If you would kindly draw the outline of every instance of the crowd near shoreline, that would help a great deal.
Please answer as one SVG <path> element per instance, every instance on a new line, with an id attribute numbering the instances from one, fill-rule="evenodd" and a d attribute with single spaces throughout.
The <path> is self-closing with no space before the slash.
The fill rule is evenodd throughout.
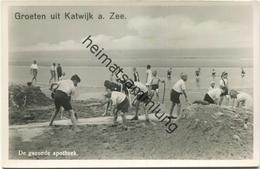
<path id="1" fill-rule="evenodd" d="M 151 65 L 147 64 L 146 77 L 145 82 L 141 81 L 137 68 L 133 67 L 133 71 L 131 76 L 128 76 L 119 65 L 115 64 L 111 58 L 105 53 L 103 47 L 101 50 L 98 45 L 94 44 L 90 35 L 81 43 L 99 60 L 107 67 L 111 74 L 110 78 L 104 79 L 104 84 L 105 92 L 103 97 L 100 102 L 100 106 L 106 105 L 103 116 L 110 114 L 113 115 L 113 126 L 117 126 L 118 124 L 117 120 L 119 113 L 123 120 L 123 125 L 126 130 L 127 128 L 127 124 L 125 114 L 128 113 L 130 107 L 134 107 L 135 111 L 135 116 L 130 120 L 138 120 L 140 106 L 143 106 L 146 122 L 150 122 L 148 113 L 153 113 L 160 121 L 165 123 L 167 133 L 171 133 L 178 127 L 176 123 L 181 114 L 183 101 L 179 98 L 183 95 L 187 104 L 197 104 L 206 105 L 210 104 L 223 105 L 223 101 L 227 102 L 231 102 L 232 107 L 242 107 L 246 109 L 252 109 L 253 105 L 253 98 L 247 93 L 235 90 L 229 84 L 228 72 L 224 70 L 221 74 L 219 83 L 216 82 L 216 76 L 218 72 L 213 67 L 211 74 L 213 79 L 209 82 L 209 88 L 202 98 L 199 100 L 190 100 L 186 87 L 186 83 L 189 78 L 185 72 L 181 72 L 179 76 L 179 80 L 175 82 L 170 91 L 166 91 L 165 85 L 166 79 L 159 77 L 156 69 L 153 69 Z M 49 82 L 50 88 L 56 109 L 51 118 L 49 126 L 51 126 L 58 113 L 63 113 L 63 111 L 69 111 L 74 131 L 81 131 L 77 126 L 78 115 L 71 106 L 71 96 L 75 95 L 77 86 L 80 83 L 81 79 L 76 72 L 70 79 L 66 78 L 65 73 L 62 69 L 61 64 L 52 63 L 50 67 L 50 77 Z M 36 59 L 34 60 L 30 68 L 30 70 L 32 77 L 31 81 L 26 84 L 30 86 L 37 82 L 37 77 L 39 70 Z M 169 112 L 161 112 L 160 105 L 164 104 L 165 94 L 170 94 L 170 98 L 171 106 Z M 198 85 L 201 81 L 201 68 L 197 68 L 193 75 Z M 166 73 L 167 80 L 171 80 L 174 68 L 175 67 L 170 67 Z M 245 70 L 241 67 L 241 79 L 246 76 Z M 160 90 L 161 83 L 163 86 L 163 91 Z"/>

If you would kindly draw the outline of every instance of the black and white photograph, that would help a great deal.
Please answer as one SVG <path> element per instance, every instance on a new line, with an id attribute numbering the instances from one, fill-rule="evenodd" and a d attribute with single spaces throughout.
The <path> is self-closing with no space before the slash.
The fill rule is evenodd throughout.
<path id="1" fill-rule="evenodd" d="M 256 155 L 257 121 L 256 115 L 257 93 L 256 63 L 259 59 L 256 46 L 260 34 L 256 32 L 257 22 L 256 14 L 260 4 L 252 2 L 187 2 L 179 3 L 171 2 L 134 4 L 130 3 L 76 4 L 65 5 L 52 3 L 48 5 L 20 3 L 5 6 L 6 18 L 5 64 L 7 103 L 6 108 L 3 112 L 6 125 L 6 154 L 7 166 L 15 166 L 21 162 L 21 166 L 27 166 L 22 161 L 30 160 L 34 164 L 43 159 L 42 165 L 53 164 L 53 160 L 58 161 L 69 160 L 67 166 L 78 166 L 77 160 L 84 160 L 81 166 L 107 166 L 105 160 L 114 160 L 112 166 L 136 166 L 135 161 L 139 159 L 143 162 L 140 166 L 151 161 L 151 167 L 156 161 L 167 160 L 161 166 L 176 166 L 174 161 L 184 161 L 177 166 L 200 165 L 198 161 L 210 162 L 215 161 L 209 165 L 230 165 L 229 160 L 235 166 L 253 166 L 258 164 Z M 185 163 L 184 160 L 195 161 L 195 163 Z M 125 160 L 128 162 L 120 165 L 120 160 Z"/>

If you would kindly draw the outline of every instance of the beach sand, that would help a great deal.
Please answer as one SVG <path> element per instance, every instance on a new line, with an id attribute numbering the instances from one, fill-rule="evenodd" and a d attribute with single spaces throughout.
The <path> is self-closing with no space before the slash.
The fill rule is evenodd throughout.
<path id="1" fill-rule="evenodd" d="M 184 105 L 184 110 L 180 119 L 176 123 L 179 127 L 171 134 L 166 132 L 165 123 L 155 119 L 151 124 L 141 120 L 137 121 L 127 121 L 128 130 L 125 130 L 120 124 L 116 127 L 112 127 L 112 117 L 109 124 L 92 124 L 80 125 L 81 132 L 76 133 L 71 129 L 71 125 L 54 125 L 53 127 L 44 126 L 31 128 L 29 127 L 20 127 L 16 124 L 26 124 L 28 125 L 48 121 L 54 108 L 53 104 L 42 106 L 31 106 L 23 109 L 16 113 L 12 109 L 10 113 L 16 116 L 10 116 L 10 153 L 10 159 L 226 159 L 252 159 L 253 145 L 253 117 L 252 112 L 241 109 L 233 110 L 226 106 L 221 107 L 214 105 L 203 106 L 201 105 Z M 80 119 L 93 118 L 93 123 L 95 123 L 95 118 L 101 117 L 101 115 L 104 111 L 104 107 L 90 106 L 95 104 L 98 100 L 93 98 L 82 101 L 73 101 L 72 104 Z M 52 152 L 71 151 L 75 151 L 77 155 L 71 156 L 46 156 L 42 155 L 28 156 L 18 156 L 19 149 L 25 152 L 38 152 L 47 151 Z M 167 101 L 162 111 L 167 113 L 169 105 Z M 133 109 L 126 115 L 133 115 Z M 245 129 L 245 121 L 247 121 L 247 126 Z M 69 119 L 69 114 L 64 115 Z M 150 114 L 151 118 L 155 114 Z M 68 124 L 70 124 L 70 120 L 68 119 Z M 15 125 L 15 129 L 11 127 Z"/>

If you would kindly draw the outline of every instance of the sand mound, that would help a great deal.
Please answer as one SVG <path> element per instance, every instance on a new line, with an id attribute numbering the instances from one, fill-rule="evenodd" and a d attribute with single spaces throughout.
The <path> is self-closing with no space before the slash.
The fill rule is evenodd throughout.
<path id="1" fill-rule="evenodd" d="M 10 85 L 9 88 L 9 107 L 18 107 L 37 106 L 46 106 L 51 104 L 52 103 L 51 99 L 46 96 L 41 90 L 40 87 L 36 86 L 15 85 Z"/>
<path id="2" fill-rule="evenodd" d="M 238 156 L 242 158 L 248 158 L 252 157 L 251 151 L 252 153 L 253 131 L 253 120 L 252 113 L 245 110 L 241 109 L 232 110 L 231 108 L 225 108 L 215 105 L 193 105 L 186 108 L 183 113 L 182 117 L 177 121 L 178 127 L 175 134 L 179 141 L 178 141 L 177 145 L 183 147 L 181 150 L 183 154 L 190 154 L 190 158 L 194 158 L 204 156 L 208 158 L 224 158 L 231 158 L 231 160 L 233 156 Z"/>

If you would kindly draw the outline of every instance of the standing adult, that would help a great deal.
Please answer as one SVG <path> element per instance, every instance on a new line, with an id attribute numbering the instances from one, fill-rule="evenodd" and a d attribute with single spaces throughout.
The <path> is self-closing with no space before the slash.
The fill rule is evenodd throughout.
<path id="1" fill-rule="evenodd" d="M 38 72 L 39 67 L 38 67 L 36 59 L 35 61 L 34 59 L 33 63 L 30 68 L 30 71 L 33 76 L 32 79 L 32 84 L 34 80 L 36 82 L 37 82 L 37 78 Z"/>
<path id="2" fill-rule="evenodd" d="M 50 69 L 50 72 L 51 76 L 49 82 L 50 83 L 51 83 L 53 79 L 55 83 L 56 81 L 56 65 L 57 64 L 53 63 Z"/>
<path id="3" fill-rule="evenodd" d="M 58 64 L 57 68 L 57 72 L 58 82 L 62 76 L 62 68 L 60 64 Z"/>

